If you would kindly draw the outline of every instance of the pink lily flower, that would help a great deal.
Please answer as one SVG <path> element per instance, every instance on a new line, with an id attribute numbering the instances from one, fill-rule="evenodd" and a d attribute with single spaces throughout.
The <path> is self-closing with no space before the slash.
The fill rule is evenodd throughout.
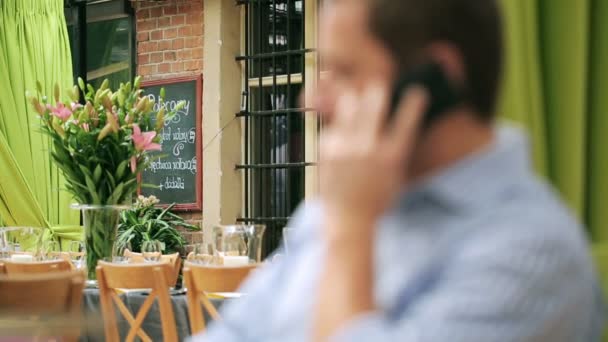
<path id="1" fill-rule="evenodd" d="M 72 114 L 72 110 L 70 110 L 70 108 L 65 107 L 64 103 L 59 102 L 58 101 L 55 107 L 48 105 L 47 104 L 47 108 L 51 111 L 52 115 L 53 115 L 59 118 L 60 120 L 65 122 Z"/>
<path id="2" fill-rule="evenodd" d="M 156 136 L 157 133 L 153 131 L 147 132 L 142 133 L 138 125 L 134 123 L 133 128 L 132 138 L 136 151 L 149 151 L 154 150 L 161 151 L 161 145 L 157 143 L 153 143 L 152 141 Z"/>
<path id="3" fill-rule="evenodd" d="M 71 108 L 72 112 L 79 108 L 80 108 L 84 107 L 79 103 L 73 102 L 71 104 Z"/>
<path id="4" fill-rule="evenodd" d="M 82 123 L 81 127 L 82 127 L 85 132 L 89 132 L 90 130 L 89 124 L 87 123 Z"/>

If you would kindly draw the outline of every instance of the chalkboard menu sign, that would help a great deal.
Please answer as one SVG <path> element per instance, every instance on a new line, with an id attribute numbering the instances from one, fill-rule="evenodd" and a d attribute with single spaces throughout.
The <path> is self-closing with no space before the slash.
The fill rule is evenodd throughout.
<path id="1" fill-rule="evenodd" d="M 176 203 L 175 210 L 180 211 L 202 210 L 202 180 L 201 167 L 202 159 L 201 144 L 202 80 L 200 76 L 145 82 L 143 84 L 144 94 L 155 101 L 155 111 L 160 110 L 159 97 L 161 88 L 165 88 L 165 97 L 163 105 L 167 107 L 167 111 L 174 108 L 181 101 L 185 101 L 185 105 L 171 120 L 167 120 L 161 132 L 162 140 L 162 151 L 152 153 L 151 162 L 147 169 L 142 173 L 142 183 L 156 186 L 156 188 L 142 188 L 141 193 L 146 196 L 154 195 L 165 205 Z"/>

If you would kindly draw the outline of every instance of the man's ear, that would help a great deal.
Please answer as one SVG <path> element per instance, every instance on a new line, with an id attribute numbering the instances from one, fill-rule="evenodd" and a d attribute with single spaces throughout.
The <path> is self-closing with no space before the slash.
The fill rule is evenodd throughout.
<path id="1" fill-rule="evenodd" d="M 467 78 L 465 64 L 461 53 L 454 44 L 447 42 L 436 42 L 428 46 L 425 52 L 433 61 L 440 65 L 447 78 L 456 85 L 464 85 Z"/>

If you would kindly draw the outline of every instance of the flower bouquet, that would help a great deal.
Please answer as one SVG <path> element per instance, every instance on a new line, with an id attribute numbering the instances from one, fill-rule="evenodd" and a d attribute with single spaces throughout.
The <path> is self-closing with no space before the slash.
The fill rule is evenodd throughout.
<path id="1" fill-rule="evenodd" d="M 131 83 L 121 84 L 116 91 L 109 90 L 109 81 L 105 80 L 97 90 L 79 78 L 78 85 L 67 91 L 68 102 L 62 102 L 59 85 L 55 85 L 53 101 L 42 95 L 41 85 L 37 84 L 38 92 L 36 96 L 27 96 L 40 118 L 42 131 L 51 138 L 52 149 L 51 157 L 65 176 L 66 188 L 80 204 L 79 209 L 83 210 L 83 222 L 85 230 L 88 275 L 89 279 L 96 279 L 95 268 L 98 260 L 112 256 L 112 250 L 117 235 L 116 231 L 121 209 L 130 204 L 139 185 L 138 176 L 148 165 L 148 152 L 161 149 L 159 133 L 163 126 L 166 118 L 170 118 L 183 104 L 168 112 L 163 102 L 164 88 L 160 93 L 159 104 L 142 95 L 143 91 L 140 87 L 140 78 L 138 77 Z M 81 104 L 81 92 L 84 98 Z"/>

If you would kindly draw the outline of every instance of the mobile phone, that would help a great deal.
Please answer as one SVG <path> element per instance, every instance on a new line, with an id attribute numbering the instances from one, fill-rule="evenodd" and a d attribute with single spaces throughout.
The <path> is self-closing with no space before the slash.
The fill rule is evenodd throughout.
<path id="1" fill-rule="evenodd" d="M 394 84 L 390 104 L 389 121 L 394 118 L 402 97 L 408 87 L 415 85 L 420 85 L 426 89 L 430 97 L 428 107 L 422 121 L 422 129 L 427 128 L 443 114 L 449 109 L 461 103 L 461 94 L 455 86 L 453 86 L 447 78 L 440 65 L 433 63 L 427 63 L 411 69 L 407 72 L 401 72 Z"/>

